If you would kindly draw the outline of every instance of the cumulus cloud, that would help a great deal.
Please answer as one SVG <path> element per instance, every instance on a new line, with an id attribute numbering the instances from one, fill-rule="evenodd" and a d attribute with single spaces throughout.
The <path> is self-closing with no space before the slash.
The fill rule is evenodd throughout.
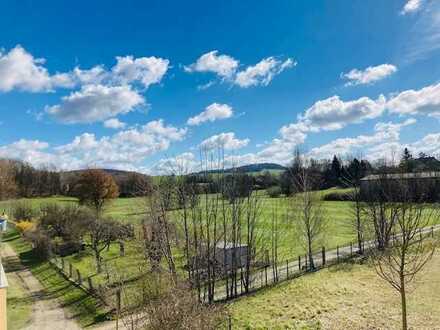
<path id="1" fill-rule="evenodd" d="M 239 64 L 239 62 L 232 57 L 227 55 L 219 55 L 217 50 L 214 50 L 202 55 L 196 62 L 188 66 L 185 66 L 184 68 L 186 72 L 212 72 L 218 75 L 223 78 L 228 78 L 232 76 L 235 72 Z"/>
<path id="2" fill-rule="evenodd" d="M 51 76 L 43 65 L 46 60 L 39 58 L 35 58 L 21 46 L 17 45 L 7 53 L 0 52 L 0 91 L 7 92 L 15 89 L 23 91 L 33 92 L 50 91 L 57 87 L 66 87 L 70 86 L 70 79 L 64 74 L 56 74 Z"/>
<path id="3" fill-rule="evenodd" d="M 181 141 L 186 136 L 186 129 L 180 129 L 171 125 L 167 125 L 161 120 L 156 120 L 139 127 L 121 131 L 113 135 L 98 138 L 92 133 L 84 133 L 76 137 L 69 143 L 51 148 L 48 143 L 36 140 L 22 140 L 0 147 L 0 157 L 4 157 L 24 160 L 36 166 L 52 164 L 63 170 L 69 170 L 83 168 L 90 166 L 106 167 L 130 170 L 138 170 L 143 169 L 142 163 L 146 158 L 158 152 L 167 150 L 173 142 Z"/>
<path id="4" fill-rule="evenodd" d="M 387 103 L 387 107 L 391 113 L 406 114 L 420 114 L 437 117 L 440 117 L 440 83 L 436 84 L 430 85 L 418 90 L 407 90 L 400 93 L 391 98 Z"/>
<path id="5" fill-rule="evenodd" d="M 341 74 L 341 78 L 348 80 L 346 84 L 347 86 L 351 85 L 370 84 L 374 83 L 387 77 L 396 72 L 397 72 L 397 67 L 391 64 L 383 64 L 376 66 L 371 66 L 363 70 L 353 69 L 347 73 Z"/>
<path id="6" fill-rule="evenodd" d="M 150 85 L 160 83 L 169 68 L 169 60 L 157 57 L 143 57 L 135 58 L 132 56 L 124 56 L 116 57 L 116 63 L 109 71 L 102 65 L 97 65 L 89 69 L 83 69 L 76 67 L 72 70 L 67 72 L 57 73 L 51 75 L 44 66 L 45 59 L 35 57 L 21 46 L 18 45 L 6 53 L 0 52 L 0 91 L 7 92 L 14 90 L 18 90 L 32 92 L 46 92 L 53 91 L 58 88 L 74 88 L 85 85 L 100 85 L 115 86 L 127 84 L 138 84 L 147 89 Z"/>
<path id="7" fill-rule="evenodd" d="M 188 119 L 187 124 L 192 126 L 201 124 L 208 121 L 213 122 L 217 120 L 226 119 L 232 117 L 233 113 L 232 107 L 226 104 L 214 103 L 206 107 L 204 111 L 197 115 Z"/>
<path id="8" fill-rule="evenodd" d="M 422 0 L 408 0 L 405 4 L 401 12 L 402 15 L 407 15 L 405 14 L 413 13 L 419 10 L 420 10 L 422 4 Z"/>
<path id="9" fill-rule="evenodd" d="M 389 153 L 389 146 L 398 144 L 400 136 L 400 132 L 403 127 L 414 124 L 417 120 L 411 118 L 401 123 L 396 123 L 388 122 L 386 123 L 380 122 L 375 125 L 375 133 L 371 135 L 362 135 L 352 138 L 339 138 L 329 143 L 312 149 L 308 154 L 309 157 L 321 159 L 326 159 L 330 158 L 334 155 L 343 155 L 350 154 L 368 147 L 372 148 L 369 152 L 365 152 L 370 159 L 377 159 L 384 155 L 378 153 L 387 150 Z"/>
<path id="10" fill-rule="evenodd" d="M 166 158 L 160 160 L 149 169 L 149 173 L 150 172 L 157 175 L 169 175 L 173 174 L 178 175 L 187 174 L 195 172 L 200 168 L 200 162 L 196 158 L 194 154 L 190 152 L 185 152 L 174 157 L 170 157 Z"/>
<path id="11" fill-rule="evenodd" d="M 146 88 L 153 84 L 159 83 L 167 72 L 169 67 L 169 60 L 155 57 L 149 57 L 133 58 L 133 56 L 127 56 L 123 57 L 116 57 L 118 63 L 112 68 L 112 72 L 116 80 L 122 83 L 130 83 L 136 81 L 138 81 Z"/>
<path id="12" fill-rule="evenodd" d="M 296 66 L 297 62 L 290 58 L 283 61 L 272 56 L 265 58 L 258 63 L 252 66 L 250 66 L 240 71 L 239 68 L 239 61 L 228 55 L 218 55 L 218 51 L 214 50 L 203 55 L 193 64 L 184 67 L 186 72 L 211 72 L 216 74 L 221 79 L 243 88 L 247 88 L 253 86 L 266 86 L 271 82 L 274 77 L 282 72 L 286 69 Z M 213 85 L 212 80 L 206 84 L 198 87 L 201 90 L 208 88 Z"/>
<path id="13" fill-rule="evenodd" d="M 300 116 L 300 121 L 306 130 L 307 129 L 317 131 L 321 129 L 326 130 L 333 130 L 340 129 L 351 123 L 360 123 L 367 119 L 379 117 L 385 109 L 386 98 L 381 94 L 377 100 L 373 100 L 367 97 L 362 97 L 356 100 L 348 101 L 341 100 L 339 96 L 335 95 L 335 96 L 322 100 L 318 101 L 312 106 L 305 111 L 304 115 Z"/>
<path id="14" fill-rule="evenodd" d="M 116 118 L 112 118 L 105 121 L 104 122 L 104 127 L 114 129 L 120 129 L 125 128 L 126 124 L 126 123 L 120 121 L 120 120 Z"/>
<path id="15" fill-rule="evenodd" d="M 66 123 L 90 123 L 103 120 L 121 114 L 125 114 L 144 104 L 146 100 L 137 92 L 127 85 L 121 86 L 85 85 L 80 90 L 62 98 L 61 104 L 46 108 L 46 112 L 53 116 L 60 121 Z"/>
<path id="16" fill-rule="evenodd" d="M 226 133 L 221 133 L 217 135 L 214 135 L 200 143 L 199 147 L 204 150 L 209 150 L 219 148 L 223 148 L 226 150 L 236 150 L 244 147 L 249 144 L 249 139 L 243 139 L 241 140 L 235 137 L 235 133 L 231 132 Z"/>
<path id="17" fill-rule="evenodd" d="M 284 61 L 280 61 L 273 57 L 269 57 L 262 60 L 258 63 L 256 65 L 247 67 L 245 70 L 238 72 L 235 78 L 235 83 L 239 86 L 244 88 L 261 85 L 266 86 L 270 83 L 275 76 L 282 72 L 286 69 L 295 66 L 297 63 L 290 58 Z"/>

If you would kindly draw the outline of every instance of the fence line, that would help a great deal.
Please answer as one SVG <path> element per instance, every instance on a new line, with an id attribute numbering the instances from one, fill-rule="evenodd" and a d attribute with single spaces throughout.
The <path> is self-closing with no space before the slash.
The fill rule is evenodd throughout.
<path id="1" fill-rule="evenodd" d="M 247 290 L 245 289 L 243 271 L 237 273 L 215 281 L 215 285 L 214 302 L 223 301 L 228 301 L 280 283 L 289 280 L 299 277 L 311 271 L 317 271 L 323 268 L 338 264 L 362 255 L 358 249 L 354 247 L 353 242 L 350 242 L 350 244 L 342 247 L 337 246 L 336 249 L 326 251 L 326 247 L 322 247 L 321 251 L 312 254 L 314 264 L 314 268 L 311 269 L 308 255 L 300 255 L 296 258 L 288 259 L 283 262 L 272 265 L 268 265 L 251 270 Z M 209 283 L 206 282 L 201 284 L 201 290 L 199 290 L 199 297 L 202 302 L 208 303 L 206 293 Z M 434 231 L 440 230 L 440 225 L 428 227 L 420 230 L 420 235 L 434 235 Z M 362 247 L 363 253 L 376 246 L 376 241 L 362 241 Z M 231 286 L 231 283 L 235 290 L 228 289 L 227 285 Z M 394 234 L 394 239 L 398 238 L 400 234 Z"/>

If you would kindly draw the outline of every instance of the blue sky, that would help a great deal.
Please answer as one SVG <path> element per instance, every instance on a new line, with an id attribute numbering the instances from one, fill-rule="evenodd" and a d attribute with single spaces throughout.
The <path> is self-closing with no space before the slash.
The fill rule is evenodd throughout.
<path id="1" fill-rule="evenodd" d="M 0 157 L 19 158 L 38 166 L 50 164 L 62 169 L 99 166 L 159 173 L 177 163 L 191 169 L 197 167 L 199 150 L 223 147 L 229 158 L 240 164 L 268 161 L 286 164 L 297 145 L 314 158 L 329 158 L 333 155 L 361 154 L 372 159 L 391 157 L 405 147 L 435 155 L 440 152 L 440 2 L 435 0 L 343 1 L 162 1 L 111 2 L 95 1 L 56 2 L 50 1 L 2 1 L 0 7 Z"/>

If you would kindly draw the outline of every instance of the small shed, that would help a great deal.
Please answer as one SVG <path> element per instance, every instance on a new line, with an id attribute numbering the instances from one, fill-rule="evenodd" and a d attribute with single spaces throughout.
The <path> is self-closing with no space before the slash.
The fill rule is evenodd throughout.
<path id="1" fill-rule="evenodd" d="M 216 245 L 216 257 L 217 261 L 221 266 L 229 269 L 236 268 L 245 267 L 248 254 L 248 247 L 246 244 L 242 244 L 230 242 L 221 242 Z"/>

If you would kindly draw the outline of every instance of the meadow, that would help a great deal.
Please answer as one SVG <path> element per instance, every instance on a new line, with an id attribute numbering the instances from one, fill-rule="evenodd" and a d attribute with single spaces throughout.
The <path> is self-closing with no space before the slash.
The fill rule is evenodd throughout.
<path id="1" fill-rule="evenodd" d="M 279 225 L 278 231 L 279 239 L 279 247 L 278 254 L 279 260 L 292 259 L 304 253 L 304 249 L 295 234 L 292 220 L 289 216 L 290 203 L 288 197 L 270 198 L 264 194 L 260 195 L 260 204 L 259 241 L 268 246 L 271 233 L 271 221 L 273 214 L 277 214 Z M 323 240 L 319 243 L 329 249 L 349 244 L 356 239 L 350 219 L 351 202 L 344 202 L 322 201 L 322 213 L 328 220 L 326 234 Z M 139 224 L 145 209 L 145 200 L 141 198 L 119 198 L 112 201 L 105 210 L 105 215 L 125 223 Z M 104 265 L 118 269 L 124 269 L 125 273 L 135 276 L 138 271 L 138 266 L 136 261 L 139 257 L 139 248 L 134 242 L 127 242 L 126 247 L 126 253 L 124 257 L 119 257 L 119 244 L 113 244 L 106 250 L 102 254 Z M 85 250 L 65 258 L 85 276 L 91 276 L 97 284 L 106 282 L 106 272 L 97 275 L 93 252 L 87 248 Z M 30 204 L 33 208 L 38 209 L 43 205 L 50 203 L 69 204 L 78 202 L 75 198 L 60 196 L 53 197 L 26 199 L 0 202 L 0 211 L 5 210 L 9 213 L 15 202 L 25 202 Z M 169 215 L 180 228 L 178 212 L 172 210 Z M 177 264 L 183 265 L 182 255 L 176 251 Z M 331 189 L 319 193 L 322 195 L 336 190 Z"/>
<path id="2" fill-rule="evenodd" d="M 371 266 L 367 263 L 359 261 L 340 264 L 260 291 L 250 296 L 240 298 L 227 305 L 232 317 L 233 328 L 242 329 L 301 329 L 305 330 L 330 329 L 401 329 L 401 312 L 400 297 L 396 290 L 392 289 L 386 282 L 379 278 Z M 440 322 L 440 281 L 438 276 L 440 269 L 440 255 L 438 251 L 431 261 L 412 285 L 408 298 L 408 321 L 411 329 L 438 329 Z"/>

